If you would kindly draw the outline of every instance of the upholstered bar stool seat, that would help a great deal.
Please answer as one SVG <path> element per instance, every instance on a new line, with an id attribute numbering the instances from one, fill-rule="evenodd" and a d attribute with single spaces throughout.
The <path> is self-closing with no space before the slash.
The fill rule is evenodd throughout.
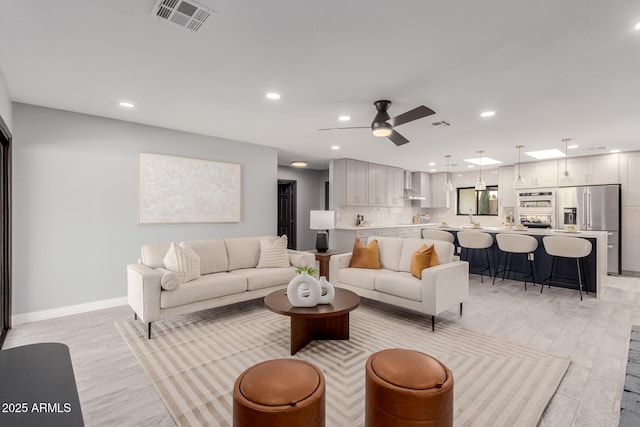
<path id="1" fill-rule="evenodd" d="M 522 271 L 525 288 L 527 290 L 527 278 L 531 277 L 535 286 L 535 279 L 533 263 L 533 258 L 528 256 L 537 250 L 538 246 L 538 242 L 533 236 L 514 234 L 503 233 L 496 235 L 496 242 L 500 250 L 498 259 L 497 268 L 500 268 L 500 253 L 506 253 L 504 267 L 500 270 L 495 272 L 493 282 L 495 285 L 495 279 L 500 272 L 504 273 L 502 277 L 503 281 L 506 273 L 508 278 L 511 271 L 510 259 L 512 254 L 517 254 L 522 255 Z M 528 258 L 530 268 L 530 272 L 526 273 L 525 265 Z"/>
<path id="2" fill-rule="evenodd" d="M 325 381 L 322 372 L 315 366 L 305 361 L 293 359 L 276 359 L 260 363 L 249 368 L 238 377 L 235 383 L 233 391 L 233 425 L 237 427 L 314 427 L 325 426 Z"/>
<path id="3" fill-rule="evenodd" d="M 466 260 L 469 261 L 469 250 L 484 250 L 486 261 L 486 267 L 482 267 L 479 271 L 475 272 L 481 275 L 481 282 L 483 282 L 483 271 L 489 271 L 489 276 L 492 276 L 488 249 L 493 245 L 493 237 L 488 233 L 476 231 L 461 231 L 457 233 L 458 241 L 461 247 L 466 250 Z"/>
<path id="4" fill-rule="evenodd" d="M 431 230 L 423 229 L 421 233 L 423 239 L 439 240 L 443 241 L 447 241 L 454 244 L 454 238 L 453 234 L 447 231 L 439 230 Z"/>
<path id="5" fill-rule="evenodd" d="M 550 287 L 553 279 L 555 265 L 558 258 L 571 258 L 576 260 L 577 274 L 577 285 L 580 292 L 580 297 L 582 301 L 582 289 L 584 285 L 583 280 L 584 275 L 582 262 L 584 258 L 590 255 L 592 251 L 592 246 L 591 242 L 583 238 L 559 236 L 545 236 L 543 239 L 543 245 L 547 253 L 553 257 L 551 268 L 549 275 L 545 281 Z M 544 287 L 545 286 L 541 286 L 541 294 Z"/>
<path id="6" fill-rule="evenodd" d="M 366 362 L 365 399 L 365 427 L 449 427 L 453 425 L 453 390 L 454 380 L 451 370 L 436 359 L 424 353 L 403 349 L 386 349 L 371 355 Z"/>

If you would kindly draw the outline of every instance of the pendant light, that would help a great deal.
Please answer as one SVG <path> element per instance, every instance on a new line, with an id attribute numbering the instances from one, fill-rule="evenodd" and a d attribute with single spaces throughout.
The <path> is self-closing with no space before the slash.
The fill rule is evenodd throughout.
<path id="1" fill-rule="evenodd" d="M 571 141 L 571 138 L 566 138 L 561 140 L 565 143 L 565 169 L 563 173 L 561 174 L 560 179 L 560 183 L 563 184 L 567 184 L 571 182 L 572 178 L 568 170 L 568 142 Z"/>
<path id="2" fill-rule="evenodd" d="M 515 179 L 513 184 L 514 188 L 521 188 L 526 184 L 524 179 L 523 178 L 522 179 L 520 165 L 521 167 L 521 149 L 525 146 L 521 145 L 517 145 L 516 147 L 518 150 L 518 161 L 517 176 Z"/>
<path id="3" fill-rule="evenodd" d="M 450 164 L 449 162 L 451 155 L 447 154 L 449 155 L 445 155 L 446 161 L 447 174 L 446 175 L 446 181 L 443 185 L 442 190 L 446 192 L 454 191 L 453 190 L 453 186 L 451 181 L 450 176 L 449 168 Z"/>
<path id="4" fill-rule="evenodd" d="M 479 172 L 479 176 L 478 179 L 475 184 L 475 190 L 486 190 L 486 184 L 484 180 L 482 178 L 482 154 L 485 152 L 482 150 L 476 151 L 479 155 L 480 160 L 479 163 L 480 168 Z"/>

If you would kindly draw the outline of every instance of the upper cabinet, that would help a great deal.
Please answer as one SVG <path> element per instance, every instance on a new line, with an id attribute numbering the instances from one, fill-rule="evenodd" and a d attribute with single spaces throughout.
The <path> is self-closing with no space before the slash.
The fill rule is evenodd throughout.
<path id="1" fill-rule="evenodd" d="M 627 206 L 640 207 L 640 186 L 637 184 L 640 183 L 640 152 L 633 152 L 629 153 L 624 153 L 620 159 L 620 175 L 622 186 L 622 205 Z M 625 220 L 623 216 L 623 224 Z"/>
<path id="2" fill-rule="evenodd" d="M 369 163 L 368 166 L 368 196 L 369 206 L 376 206 L 380 207 L 382 206 L 386 207 L 388 205 L 387 200 L 387 166 L 383 165 Z"/>
<path id="3" fill-rule="evenodd" d="M 387 202 L 389 207 L 403 207 L 404 200 L 403 197 L 403 169 L 389 166 L 387 169 Z"/>
<path id="4" fill-rule="evenodd" d="M 559 186 L 591 185 L 620 183 L 619 166 L 619 159 L 620 157 L 618 153 L 605 155 L 575 158 L 570 158 L 566 160 L 558 160 L 558 176 L 565 171 L 565 166 L 571 176 L 571 181 L 567 183 L 559 182 Z"/>
<path id="5" fill-rule="evenodd" d="M 434 173 L 430 174 L 431 182 L 430 181 L 431 195 L 431 207 L 436 208 L 449 208 L 451 199 L 451 192 L 443 191 L 442 188 L 446 181 L 447 177 L 447 173 L 446 172 L 442 173 Z"/>
<path id="6" fill-rule="evenodd" d="M 531 188 L 554 187 L 558 186 L 558 180 L 559 174 L 557 170 L 558 166 L 556 160 L 547 161 L 524 163 L 520 164 L 520 173 L 525 181 L 525 185 L 524 188 Z"/>
<path id="7" fill-rule="evenodd" d="M 365 162 L 350 159 L 346 159 L 346 205 L 351 206 L 368 206 L 369 204 L 368 196 L 369 172 L 368 174 L 369 164 Z"/>

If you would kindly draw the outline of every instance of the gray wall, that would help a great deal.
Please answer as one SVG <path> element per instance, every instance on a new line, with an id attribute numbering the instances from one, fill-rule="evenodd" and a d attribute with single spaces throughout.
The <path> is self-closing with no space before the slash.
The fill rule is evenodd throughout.
<path id="1" fill-rule="evenodd" d="M 13 153 L 13 315 L 126 296 L 126 264 L 137 261 L 141 245 L 150 242 L 275 234 L 277 210 L 277 149 L 92 116 L 15 103 L 13 107 L 14 138 Z M 241 222 L 232 224 L 173 224 L 137 225 L 137 160 L 139 152 L 150 152 L 238 163 L 242 165 L 242 201 Z"/>
<path id="2" fill-rule="evenodd" d="M 316 210 L 323 209 L 324 193 L 324 186 L 323 171 L 308 169 L 302 169 L 290 167 L 279 166 L 277 175 L 278 179 L 289 180 L 295 180 L 297 192 L 296 197 L 297 207 L 297 225 L 296 229 L 297 235 L 297 249 L 302 250 L 315 249 L 316 235 L 317 231 L 309 229 L 310 210 Z"/>
<path id="3" fill-rule="evenodd" d="M 12 121 L 12 104 L 6 81 L 1 69 L 0 70 L 0 115 L 11 131 L 13 130 Z"/>

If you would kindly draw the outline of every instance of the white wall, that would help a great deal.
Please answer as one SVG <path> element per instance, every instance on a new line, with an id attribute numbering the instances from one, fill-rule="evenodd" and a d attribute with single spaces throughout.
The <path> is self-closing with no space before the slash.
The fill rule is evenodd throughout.
<path id="1" fill-rule="evenodd" d="M 185 240 L 275 234 L 277 210 L 277 149 L 86 115 L 16 103 L 13 107 L 14 140 L 13 145 L 13 314 L 27 313 L 126 296 L 126 264 L 136 262 L 142 244 L 148 242 Z M 139 152 L 150 152 L 238 163 L 242 165 L 242 201 L 241 222 L 232 224 L 171 224 L 137 225 L 137 161 Z"/>
<path id="2" fill-rule="evenodd" d="M 9 129 L 13 134 L 12 117 L 12 104 L 7 84 L 4 76 L 0 68 L 0 116 L 4 121 L 7 125 Z"/>
<path id="3" fill-rule="evenodd" d="M 317 231 L 309 229 L 310 210 L 324 209 L 324 183 L 327 176 L 326 172 L 317 170 L 278 166 L 278 179 L 296 181 L 296 200 L 297 204 L 296 209 L 297 224 L 296 229 L 296 249 L 303 250 L 315 249 L 316 235 Z"/>

